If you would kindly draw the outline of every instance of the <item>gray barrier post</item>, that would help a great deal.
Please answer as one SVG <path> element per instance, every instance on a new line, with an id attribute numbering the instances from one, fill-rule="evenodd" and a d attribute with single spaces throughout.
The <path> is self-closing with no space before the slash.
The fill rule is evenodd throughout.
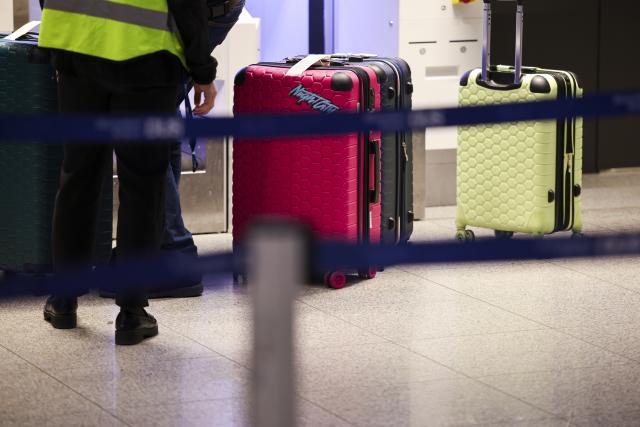
<path id="1" fill-rule="evenodd" d="M 253 427 L 294 427 L 296 418 L 294 352 L 293 344 L 294 332 L 294 300 L 298 289 L 308 276 L 309 254 L 307 235 L 302 227 L 284 222 L 266 222 L 253 227 L 247 239 L 247 280 L 253 300 L 253 362 L 252 417 Z"/>

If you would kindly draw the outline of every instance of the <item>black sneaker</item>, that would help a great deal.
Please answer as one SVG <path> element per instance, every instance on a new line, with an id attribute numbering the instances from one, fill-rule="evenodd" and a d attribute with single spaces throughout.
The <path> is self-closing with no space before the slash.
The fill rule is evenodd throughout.
<path id="1" fill-rule="evenodd" d="M 76 297 L 65 297 L 52 295 L 47 300 L 44 309 L 44 320 L 50 323 L 55 329 L 74 329 L 77 325 L 77 311 L 78 303 Z"/>
<path id="2" fill-rule="evenodd" d="M 118 345 L 134 345 L 139 343 L 146 339 L 158 335 L 158 327 L 156 319 L 145 311 L 143 308 L 135 309 L 127 309 L 123 308 L 118 315 L 116 321 L 115 343 Z"/>

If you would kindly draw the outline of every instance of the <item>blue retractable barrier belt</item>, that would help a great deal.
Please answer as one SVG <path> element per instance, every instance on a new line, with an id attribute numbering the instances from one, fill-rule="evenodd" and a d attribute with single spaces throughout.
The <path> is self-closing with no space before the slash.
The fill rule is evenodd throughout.
<path id="1" fill-rule="evenodd" d="M 374 265 L 395 266 L 399 265 L 478 262 L 553 259 L 568 258 L 640 255 L 640 233 L 585 237 L 577 239 L 566 238 L 548 239 L 528 239 L 507 241 L 490 239 L 464 244 L 453 241 L 424 243 L 396 246 L 359 246 L 350 244 L 334 243 L 317 244 L 312 252 L 312 264 L 314 271 L 319 272 L 341 269 L 358 269 Z M 225 253 L 203 256 L 198 259 L 177 261 L 168 257 L 101 268 L 96 271 L 78 271 L 42 277 L 18 277 L 0 282 L 0 298 L 19 295 L 48 294 L 58 291 L 69 292 L 75 291 L 82 292 L 87 290 L 87 283 L 93 288 L 130 289 L 136 286 L 148 287 L 152 285 L 157 289 L 174 285 L 180 278 L 189 276 L 196 272 L 203 274 L 224 274 L 241 269 L 244 262 L 242 251 L 235 254 Z M 208 289 L 227 286 L 228 281 L 206 281 Z"/>
<path id="2" fill-rule="evenodd" d="M 389 131 L 524 121 L 560 119 L 571 117 L 604 117 L 640 114 L 640 91 L 586 96 L 581 99 L 494 105 L 414 111 L 322 115 L 310 114 L 284 115 L 239 115 L 234 118 L 222 118 L 195 120 L 185 120 L 172 116 L 125 117 L 111 116 L 90 117 L 86 116 L 56 116 L 0 115 L 0 141 L 23 141 L 27 140 L 67 142 L 74 141 L 119 142 L 147 140 L 152 141 L 170 141 L 186 138 L 207 138 L 229 136 L 248 138 L 261 138 L 336 134 L 377 130 Z"/>

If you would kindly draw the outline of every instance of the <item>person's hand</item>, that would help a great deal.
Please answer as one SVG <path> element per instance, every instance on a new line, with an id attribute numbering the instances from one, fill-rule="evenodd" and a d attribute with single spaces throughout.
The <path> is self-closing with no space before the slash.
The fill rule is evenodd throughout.
<path id="1" fill-rule="evenodd" d="M 213 108 L 215 103 L 215 99 L 217 95 L 217 90 L 213 82 L 206 85 L 194 84 L 194 99 L 195 107 L 193 111 L 194 115 L 203 116 L 209 113 Z M 204 94 L 204 100 L 202 99 Z"/>

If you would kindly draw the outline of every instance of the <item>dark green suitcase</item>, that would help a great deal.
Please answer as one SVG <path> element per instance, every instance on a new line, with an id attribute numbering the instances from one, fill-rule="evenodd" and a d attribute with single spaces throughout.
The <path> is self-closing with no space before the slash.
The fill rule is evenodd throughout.
<path id="1" fill-rule="evenodd" d="M 51 271 L 51 224 L 56 192 L 59 184 L 60 170 L 63 154 L 61 145 L 18 142 L 0 145 L 0 270 L 18 273 L 23 272 L 36 273 Z M 47 53 L 37 47 L 37 34 L 30 33 L 16 41 L 4 40 L 4 35 L 0 33 L 0 114 L 10 113 L 31 114 L 52 114 L 57 112 L 57 97 L 55 77 Z M 96 233 L 96 246 L 94 252 L 96 263 L 106 262 L 110 256 L 112 229 L 112 185 L 110 173 L 105 178 Z"/>

